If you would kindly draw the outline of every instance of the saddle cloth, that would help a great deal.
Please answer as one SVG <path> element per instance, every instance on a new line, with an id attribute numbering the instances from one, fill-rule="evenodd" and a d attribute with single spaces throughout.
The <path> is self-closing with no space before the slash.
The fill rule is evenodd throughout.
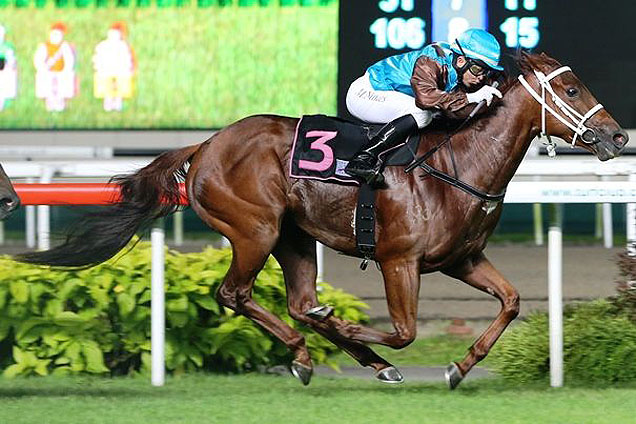
<path id="1" fill-rule="evenodd" d="M 344 172 L 344 168 L 357 152 L 366 147 L 372 137 L 383 126 L 367 124 L 361 125 L 340 118 L 321 115 L 305 115 L 299 121 L 293 143 L 290 168 L 290 177 L 345 183 L 359 185 L 358 181 Z M 387 165 L 408 165 L 414 158 L 419 142 L 419 134 L 409 138 L 407 143 L 386 153 L 390 155 L 387 161 Z"/>

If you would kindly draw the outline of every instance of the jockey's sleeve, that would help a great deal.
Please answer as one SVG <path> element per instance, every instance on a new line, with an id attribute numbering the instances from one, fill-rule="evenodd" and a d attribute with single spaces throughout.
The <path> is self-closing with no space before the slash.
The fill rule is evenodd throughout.
<path id="1" fill-rule="evenodd" d="M 471 108 L 466 108 L 468 102 L 466 94 L 460 90 L 455 90 L 451 92 L 444 91 L 447 77 L 447 71 L 444 66 L 440 64 L 432 58 L 425 56 L 420 56 L 416 62 L 410 82 L 414 93 L 416 106 L 422 109 L 429 109 L 434 108 L 440 110 L 447 116 L 451 118 L 462 118 L 468 115 Z"/>

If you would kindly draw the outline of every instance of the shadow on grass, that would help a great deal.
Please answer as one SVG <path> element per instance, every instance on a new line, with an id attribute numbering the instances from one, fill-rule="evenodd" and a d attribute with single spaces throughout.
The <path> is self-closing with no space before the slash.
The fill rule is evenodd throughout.
<path id="1" fill-rule="evenodd" d="M 30 378 L 0 379 L 0 399 L 34 397 L 46 397 L 50 398 L 61 397 L 94 397 L 118 399 L 138 398 L 142 397 L 147 398 L 163 397 L 170 394 L 173 390 L 165 387 L 161 388 L 146 386 L 136 386 L 140 383 L 135 379 L 130 379 L 122 384 L 122 379 L 81 378 L 36 377 Z"/>
<path id="2" fill-rule="evenodd" d="M 519 383 L 507 381 L 498 377 L 483 378 L 471 381 L 465 381 L 452 392 L 445 383 L 433 382 L 422 382 L 406 383 L 399 385 L 389 385 L 373 381 L 364 381 L 355 379 L 338 377 L 323 379 L 328 381 L 327 386 L 313 387 L 309 386 L 304 390 L 308 395 L 317 397 L 332 398 L 344 396 L 354 392 L 363 393 L 377 393 L 389 397 L 400 397 L 406 394 L 417 394 L 446 395 L 456 397 L 472 397 L 488 395 L 501 395 L 515 393 L 541 393 L 556 390 L 564 390 L 563 388 L 557 389 L 550 387 L 548 382 L 539 382 Z M 590 389 L 590 385 L 583 385 L 574 384 L 566 386 L 565 390 L 572 389 Z M 624 385 L 617 385 L 606 387 L 611 389 L 636 388 L 636 384 L 628 384 Z"/>
<path id="3" fill-rule="evenodd" d="M 96 388 L 54 388 L 19 387 L 15 388 L 0 388 L 0 399 L 9 398 L 38 397 L 67 397 L 71 396 L 84 397 L 120 398 L 141 397 L 160 397 L 165 396 L 166 392 L 151 392 L 140 390 L 128 389 L 119 387 L 110 389 Z"/>
<path id="4" fill-rule="evenodd" d="M 0 380 L 0 400 L 28 398 L 100 398 L 117 400 L 170 399 L 181 398 L 191 400 L 232 396 L 244 399 L 265 394 L 283 398 L 293 398 L 299 395 L 303 398 L 341 399 L 356 395 L 377 394 L 388 399 L 398 400 L 406 395 L 428 395 L 453 399 L 484 397 L 500 397 L 521 396 L 525 394 L 558 393 L 591 389 L 601 391 L 619 389 L 636 389 L 636 383 L 617 384 L 603 387 L 587 384 L 567 383 L 564 388 L 551 388 L 548 381 L 524 383 L 509 382 L 499 377 L 486 378 L 464 381 L 455 391 L 450 391 L 444 382 L 409 382 L 399 385 L 388 385 L 380 382 L 346 377 L 319 377 L 314 379 L 309 386 L 303 387 L 297 380 L 290 376 L 256 374 L 227 376 L 199 374 L 168 379 L 165 387 L 152 387 L 146 380 L 132 379 L 57 379 L 56 378 Z"/>

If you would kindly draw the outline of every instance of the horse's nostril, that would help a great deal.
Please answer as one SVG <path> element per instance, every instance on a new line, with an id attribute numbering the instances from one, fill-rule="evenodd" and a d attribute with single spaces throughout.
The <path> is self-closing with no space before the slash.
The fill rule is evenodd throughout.
<path id="1" fill-rule="evenodd" d="M 8 197 L 4 197 L 0 199 L 0 206 L 3 210 L 7 211 L 11 211 L 18 207 L 19 203 L 19 198 Z"/>
<path id="2" fill-rule="evenodd" d="M 622 132 L 618 132 L 613 135 L 613 140 L 616 146 L 620 147 L 624 146 L 627 142 L 628 141 L 628 137 L 626 133 Z"/>

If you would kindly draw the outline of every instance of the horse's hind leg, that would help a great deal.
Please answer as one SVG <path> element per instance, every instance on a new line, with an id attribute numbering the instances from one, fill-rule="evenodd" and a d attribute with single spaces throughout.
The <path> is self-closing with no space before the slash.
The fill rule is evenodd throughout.
<path id="1" fill-rule="evenodd" d="M 306 324 L 357 360 L 361 365 L 373 367 L 383 381 L 398 382 L 402 380 L 390 363 L 379 356 L 370 348 L 362 343 L 350 340 L 341 335 L 320 319 L 313 318 L 307 312 L 311 309 L 319 306 L 316 293 L 316 276 L 317 272 L 316 261 L 315 240 L 291 222 L 284 221 L 278 243 L 272 253 L 278 261 L 282 268 L 287 288 L 288 308 L 291 317 Z"/>
<path id="2" fill-rule="evenodd" d="M 252 297 L 252 288 L 257 275 L 262 268 L 271 250 L 271 246 L 249 238 L 236 236 L 231 239 L 233 251 L 232 263 L 217 293 L 217 299 L 220 303 L 253 320 L 284 343 L 294 354 L 295 358 L 292 364 L 292 371 L 305 385 L 309 383 L 313 369 L 309 353 L 306 347 L 304 337 L 275 315 L 254 301 Z M 276 236 L 270 239 L 275 240 Z"/>
<path id="3" fill-rule="evenodd" d="M 186 182 L 190 204 L 199 217 L 230 240 L 233 252 L 231 265 L 217 293 L 218 302 L 253 320 L 284 343 L 293 353 L 295 357 L 291 367 L 304 384 L 308 384 L 312 370 L 312 364 L 303 336 L 275 315 L 255 302 L 252 297 L 253 283 L 279 238 L 281 220 L 286 207 L 287 184 L 276 149 L 280 142 L 276 135 L 286 130 L 285 126 L 271 119 L 263 117 L 248 119 L 226 128 L 199 149 L 192 159 Z M 287 132 L 293 135 L 293 126 L 287 125 Z"/>
<path id="4" fill-rule="evenodd" d="M 452 390 L 459 384 L 470 369 L 485 357 L 506 328 L 518 315 L 520 299 L 517 291 L 494 267 L 481 253 L 480 255 L 457 269 L 443 271 L 445 273 L 466 283 L 499 299 L 502 306 L 500 311 L 496 318 L 480 337 L 474 342 L 464 360 L 459 363 L 452 363 L 449 367 L 446 375 L 449 386 Z"/>

